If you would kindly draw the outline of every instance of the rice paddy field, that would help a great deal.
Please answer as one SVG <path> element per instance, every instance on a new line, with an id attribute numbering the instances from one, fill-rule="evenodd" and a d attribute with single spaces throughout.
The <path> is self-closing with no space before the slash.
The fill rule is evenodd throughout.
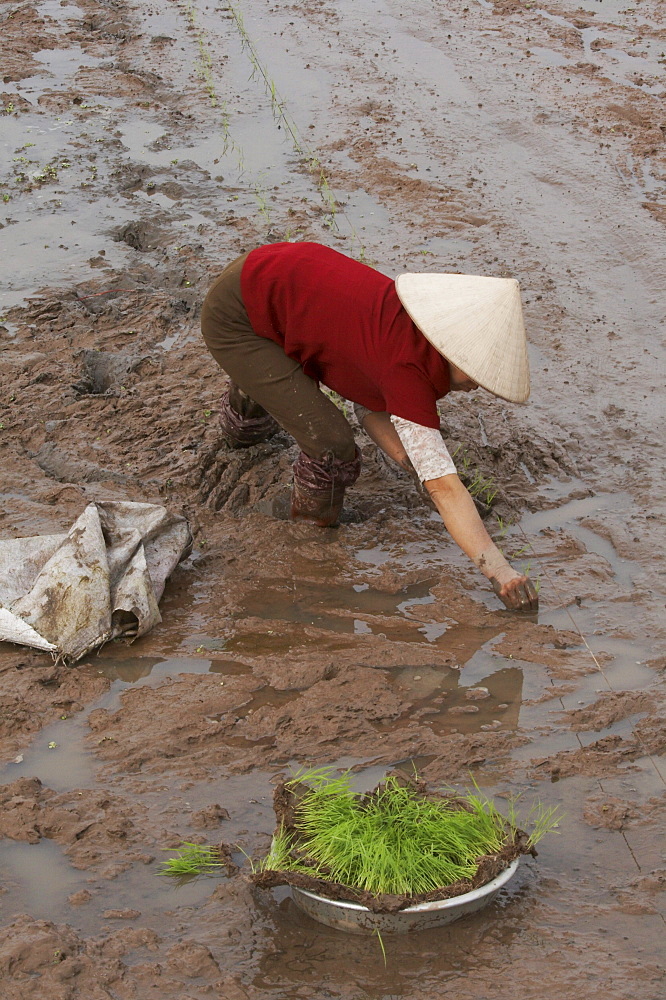
<path id="1" fill-rule="evenodd" d="M 0 72 L 0 538 L 65 531 L 92 499 L 164 503 L 190 520 L 195 548 L 166 585 L 160 625 L 131 645 L 115 642 L 69 668 L 36 651 L 0 642 L 0 968 L 2 1000 L 366 1000 L 562 1000 L 660 1000 L 664 995 L 665 786 L 663 352 L 666 239 L 666 27 L 661 0 L 293 0 L 155 0 L 2 0 Z M 318 240 L 394 276 L 408 269 L 512 276 L 520 280 L 530 348 L 533 393 L 527 406 L 512 406 L 481 392 L 441 405 L 442 431 L 461 471 L 492 500 L 488 529 L 510 558 L 539 582 L 540 614 L 525 618 L 506 612 L 413 489 L 357 428 L 364 466 L 339 529 L 276 522 L 266 511 L 288 488 L 297 447 L 285 433 L 240 453 L 222 445 L 216 412 L 226 380 L 203 348 L 198 313 L 209 284 L 230 260 L 257 245 L 281 240 Z M 285 886 L 263 893 L 251 885 L 249 861 L 270 849 L 275 785 L 300 768 L 350 768 L 357 791 L 373 789 L 391 769 L 422 776 L 432 788 L 477 788 L 502 810 L 516 796 L 562 816 L 490 907 L 446 927 L 378 940 L 326 928 L 297 910 Z M 233 865 L 176 880 L 158 877 L 162 864 L 186 844 L 230 846 Z"/>

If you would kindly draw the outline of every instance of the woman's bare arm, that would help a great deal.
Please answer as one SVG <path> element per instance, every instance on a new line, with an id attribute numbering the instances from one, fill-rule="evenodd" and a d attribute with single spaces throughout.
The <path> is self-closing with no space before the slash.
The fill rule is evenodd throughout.
<path id="1" fill-rule="evenodd" d="M 538 609 L 538 595 L 530 579 L 513 569 L 489 536 L 468 491 L 457 475 L 452 474 L 424 482 L 424 485 L 437 509 L 451 537 L 489 580 L 497 594 L 505 605 L 511 609 L 533 611 Z M 363 418 L 363 428 L 377 445 L 392 459 L 412 474 L 416 473 L 388 412 L 367 412 Z"/>
<path id="2" fill-rule="evenodd" d="M 516 610 L 534 611 L 538 609 L 538 595 L 530 579 L 512 568 L 490 537 L 481 519 L 471 496 L 457 475 L 451 474 L 424 483 L 451 537 L 491 582 L 496 593 L 507 607 Z"/>

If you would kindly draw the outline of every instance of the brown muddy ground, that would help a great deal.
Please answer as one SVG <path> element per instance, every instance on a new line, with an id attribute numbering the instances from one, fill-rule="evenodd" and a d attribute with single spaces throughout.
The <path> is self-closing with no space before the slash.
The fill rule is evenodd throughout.
<path id="1" fill-rule="evenodd" d="M 115 643 L 71 670 L 54 666 L 46 655 L 0 645 L 2 800 L 0 827 L 3 1000 L 330 998 L 593 998 L 655 1000 L 663 996 L 665 785 L 663 667 L 663 434 L 656 423 L 663 400 L 666 37 L 661 0 L 461 0 L 190 3 L 130 4 L 120 0 L 2 1 L 0 240 L 4 261 L 0 335 L 0 533 L 5 537 L 62 530 L 92 498 L 162 501 L 190 517 L 197 545 L 166 588 L 162 625 L 132 647 Z M 390 273 L 424 268 L 515 275 L 522 284 L 532 352 L 533 398 L 522 408 L 478 395 L 442 407 L 443 428 L 461 461 L 498 481 L 494 537 L 541 582 L 539 621 L 510 616 L 452 546 L 408 484 L 387 467 L 359 431 L 366 464 L 344 525 L 330 532 L 272 521 L 261 504 L 287 486 L 295 445 L 284 435 L 239 455 L 221 446 L 214 412 L 225 380 L 200 347 L 197 310 L 210 280 L 232 256 L 269 239 L 325 241 Z M 355 766 L 364 788 L 400 761 L 435 784 L 478 782 L 489 794 L 562 805 L 565 820 L 490 909 L 439 931 L 386 939 L 386 966 L 376 941 L 328 930 L 300 915 L 285 892 L 261 896 L 241 878 L 200 879 L 176 888 L 155 875 L 162 852 L 184 839 L 238 844 L 237 861 L 266 849 L 272 827 L 271 793 L 278 774 L 302 764 Z"/>

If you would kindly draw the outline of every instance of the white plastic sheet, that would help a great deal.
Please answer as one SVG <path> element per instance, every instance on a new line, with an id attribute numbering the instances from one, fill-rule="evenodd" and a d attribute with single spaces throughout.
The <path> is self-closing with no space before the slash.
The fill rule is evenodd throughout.
<path id="1" fill-rule="evenodd" d="M 88 652 L 121 635 L 141 636 L 162 620 L 158 606 L 168 576 L 191 548 L 191 534 L 186 520 L 156 504 L 104 501 L 89 504 L 66 534 L 0 540 L 0 640 L 23 644 L 50 652 L 67 663 L 74 663 Z"/>

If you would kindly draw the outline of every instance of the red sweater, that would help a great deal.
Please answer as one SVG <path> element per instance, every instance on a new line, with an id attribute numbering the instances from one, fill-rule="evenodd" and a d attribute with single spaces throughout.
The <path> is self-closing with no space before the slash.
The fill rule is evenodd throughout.
<path id="1" fill-rule="evenodd" d="M 241 274 L 241 294 L 254 332 L 281 345 L 288 356 L 301 364 L 305 373 L 345 397 L 374 411 L 384 411 L 429 427 L 440 428 L 435 402 L 449 391 L 449 366 L 415 326 L 401 304 L 392 279 L 332 249 L 313 243 L 278 243 L 261 246 L 249 254 Z"/>

